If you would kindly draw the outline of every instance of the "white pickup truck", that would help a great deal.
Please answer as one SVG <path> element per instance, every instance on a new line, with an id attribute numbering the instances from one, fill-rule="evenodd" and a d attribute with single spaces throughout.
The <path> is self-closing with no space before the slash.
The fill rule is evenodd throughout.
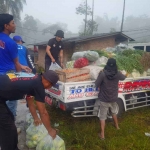
<path id="1" fill-rule="evenodd" d="M 70 111 L 73 117 L 82 117 L 97 116 L 98 114 L 98 93 L 99 93 L 98 89 L 96 89 L 95 85 L 95 81 L 74 82 L 70 82 L 64 83 L 59 81 L 56 86 L 46 90 L 46 94 L 45 101 L 50 105 L 55 105 L 61 109 L 65 111 Z M 122 112 L 129 110 L 150 105 L 150 76 L 145 76 L 147 77 L 130 78 L 126 78 L 123 82 L 119 82 L 118 88 L 118 98 L 117 102 L 118 106 L 116 111 L 119 116 Z M 108 110 L 108 117 L 111 117 L 111 115 Z"/>

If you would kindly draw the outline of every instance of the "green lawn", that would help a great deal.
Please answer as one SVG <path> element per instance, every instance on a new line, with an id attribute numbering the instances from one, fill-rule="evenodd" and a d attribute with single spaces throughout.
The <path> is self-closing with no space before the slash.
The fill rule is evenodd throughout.
<path id="1" fill-rule="evenodd" d="M 54 108 L 47 106 L 47 108 L 51 117 L 51 121 L 52 125 L 55 123 L 59 123 L 59 135 L 64 139 L 66 146 L 66 150 L 150 150 L 150 138 L 145 136 L 145 132 L 150 132 L 150 107 L 146 107 L 128 111 L 122 114 L 121 118 L 119 118 L 119 122 L 120 130 L 116 130 L 113 125 L 113 122 L 106 122 L 105 139 L 103 141 L 98 138 L 98 133 L 100 130 L 99 121 L 97 117 L 85 118 L 74 118 L 68 113 L 62 111 L 58 108 Z"/>

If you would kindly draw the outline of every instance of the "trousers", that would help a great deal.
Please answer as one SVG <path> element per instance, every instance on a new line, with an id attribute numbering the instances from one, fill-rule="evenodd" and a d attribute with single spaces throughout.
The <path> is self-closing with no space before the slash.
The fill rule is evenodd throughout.
<path id="1" fill-rule="evenodd" d="M 17 131 L 14 120 L 14 117 L 12 113 L 7 106 L 5 101 L 0 100 L 0 149 L 3 150 L 19 150 L 17 146 L 18 142 L 18 136 Z"/>

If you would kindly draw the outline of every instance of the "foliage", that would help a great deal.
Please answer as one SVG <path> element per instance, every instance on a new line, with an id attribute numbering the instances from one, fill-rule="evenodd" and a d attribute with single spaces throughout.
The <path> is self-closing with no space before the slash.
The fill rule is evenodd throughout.
<path id="1" fill-rule="evenodd" d="M 130 110 L 124 113 L 120 119 L 119 117 L 119 125 L 121 129 L 120 130 L 116 130 L 112 122 L 106 122 L 105 137 L 106 139 L 102 141 L 102 140 L 99 139 L 98 134 L 100 130 L 99 120 L 97 117 L 81 118 L 74 118 L 67 112 L 65 112 L 57 108 L 55 108 L 47 106 L 47 109 L 51 117 L 51 122 L 53 126 L 56 122 L 60 126 L 56 128 L 59 130 L 59 135 L 65 142 L 66 146 L 66 150 L 149 150 L 150 145 L 149 138 L 144 135 L 145 132 L 150 132 L 150 128 L 149 126 L 150 122 L 149 107 L 139 108 L 134 110 Z"/>
<path id="2" fill-rule="evenodd" d="M 141 50 L 137 50 L 127 49 L 125 50 L 124 50 L 121 52 L 118 53 L 121 55 L 123 55 L 128 57 L 129 56 L 133 54 L 139 54 L 141 57 L 145 52 Z"/>
<path id="3" fill-rule="evenodd" d="M 37 23 L 33 16 L 28 15 L 26 14 L 24 19 L 23 26 L 23 27 L 29 31 L 29 29 L 31 33 L 32 32 L 36 33 L 37 29 Z"/>
<path id="4" fill-rule="evenodd" d="M 96 23 L 97 22 L 91 19 L 87 20 L 87 16 L 92 16 L 93 13 L 90 6 L 85 4 L 87 3 L 84 1 L 82 5 L 81 3 L 76 9 L 76 13 L 81 15 L 85 15 L 85 19 L 83 19 L 84 23 L 85 23 L 84 32 L 83 31 L 79 32 L 79 35 L 82 36 L 92 35 L 94 31 L 95 32 L 96 32 L 98 28 L 98 24 Z"/>
<path id="5" fill-rule="evenodd" d="M 91 7 L 88 5 L 87 6 L 87 13 L 86 10 L 86 2 L 85 1 L 79 5 L 76 9 L 76 14 L 84 15 L 88 14 L 86 15 L 92 15 Z"/>
<path id="6" fill-rule="evenodd" d="M 106 51 L 102 50 L 92 50 L 98 53 L 100 57 L 102 56 L 109 57 L 108 53 Z"/>
<path id="7" fill-rule="evenodd" d="M 43 34 L 49 33 L 47 34 L 52 33 L 54 35 L 55 34 L 57 30 L 63 30 L 64 32 L 68 29 L 67 28 L 66 29 L 67 25 L 63 23 L 58 23 L 50 25 L 46 28 L 44 29 L 43 30 Z"/>
<path id="8" fill-rule="evenodd" d="M 150 66 L 150 53 L 149 52 L 145 52 L 142 57 L 141 59 L 141 63 L 144 68 L 144 69 L 146 72 L 148 68 L 149 70 Z"/>
<path id="9" fill-rule="evenodd" d="M 43 73 L 44 72 L 44 68 L 43 67 L 39 67 L 38 65 L 37 72 L 39 73 Z"/>
<path id="10" fill-rule="evenodd" d="M 26 0 L 0 0 L 0 13 L 12 13 L 14 17 L 15 18 L 21 19 L 20 18 L 20 14 L 22 10 L 23 12 L 23 5 L 26 4 Z"/>
<path id="11" fill-rule="evenodd" d="M 83 36 L 92 35 L 92 33 L 97 31 L 98 27 L 98 25 L 94 20 L 93 22 L 90 18 L 90 20 L 87 20 L 87 28 L 86 33 L 80 32 L 79 33 L 80 36 Z M 84 19 L 84 21 L 85 21 L 85 20 Z"/>
<path id="12" fill-rule="evenodd" d="M 142 55 L 137 54 L 133 54 L 128 56 L 120 55 L 116 55 L 115 59 L 116 58 L 117 65 L 119 70 L 125 70 L 129 73 L 133 73 L 131 72 L 135 69 L 141 73 L 145 72 L 144 71 L 144 69 L 140 61 L 142 57 L 140 56 Z"/>

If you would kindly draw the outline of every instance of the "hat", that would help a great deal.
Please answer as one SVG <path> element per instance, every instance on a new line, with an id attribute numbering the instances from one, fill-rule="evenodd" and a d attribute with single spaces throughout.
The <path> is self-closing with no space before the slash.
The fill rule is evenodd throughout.
<path id="1" fill-rule="evenodd" d="M 53 36 L 57 36 L 63 38 L 64 38 L 64 32 L 61 30 L 57 30 L 56 34 Z"/>
<path id="2" fill-rule="evenodd" d="M 52 83 L 53 86 L 58 82 L 59 78 L 57 74 L 55 74 L 57 73 L 51 70 L 50 70 L 46 71 L 46 72 L 42 74 L 45 79 Z"/>
<path id="3" fill-rule="evenodd" d="M 112 70 L 117 68 L 116 61 L 114 58 L 109 58 L 106 65 L 108 69 Z"/>
<path id="4" fill-rule="evenodd" d="M 22 43 L 26 43 L 22 40 L 22 37 L 17 35 L 13 37 L 13 40 L 17 42 L 20 41 L 22 41 Z"/>

